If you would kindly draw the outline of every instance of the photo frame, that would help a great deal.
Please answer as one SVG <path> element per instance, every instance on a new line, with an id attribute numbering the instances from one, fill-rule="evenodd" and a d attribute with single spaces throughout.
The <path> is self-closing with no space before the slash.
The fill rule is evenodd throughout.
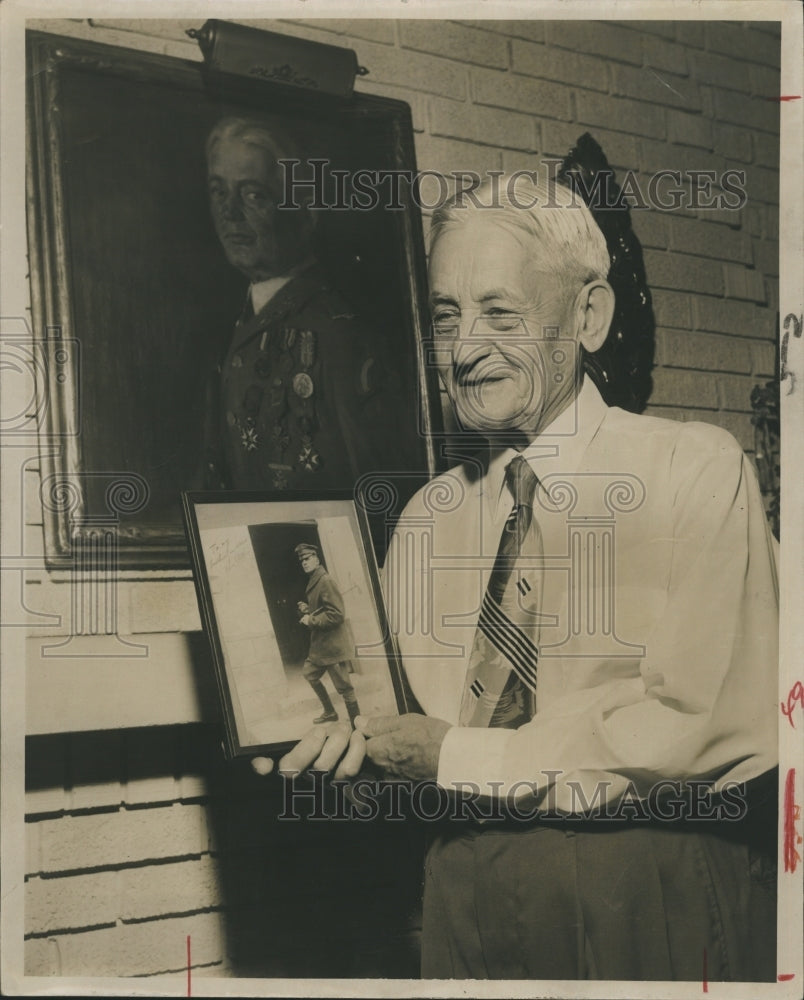
<path id="1" fill-rule="evenodd" d="M 416 171 L 410 108 L 402 101 L 360 94 L 334 95 L 269 81 L 209 72 L 203 63 L 53 35 L 27 31 L 27 174 L 33 331 L 40 363 L 37 368 L 46 562 L 52 568 L 68 565 L 101 522 L 115 531 L 117 568 L 153 570 L 189 566 L 179 501 L 182 490 L 273 488 L 210 474 L 208 437 L 221 432 L 220 368 L 247 294 L 248 280 L 229 261 L 214 229 L 207 188 L 205 142 L 213 125 L 230 115 L 270 116 L 294 131 L 311 162 L 317 154 L 332 168 Z M 382 359 L 382 365 L 357 364 L 337 378 L 357 383 L 371 413 L 356 426 L 377 427 L 375 412 L 388 414 L 388 453 L 403 476 L 398 509 L 435 467 L 432 432 L 440 411 L 434 373 L 423 363 L 423 332 L 426 328 L 424 253 L 421 219 L 407 189 L 400 189 L 398 211 L 319 211 L 315 253 L 329 279 L 360 316 Z M 336 488 L 348 488 L 361 473 L 377 472 L 377 465 L 358 458 L 355 476 L 343 475 Z M 313 447 L 330 473 L 340 460 Z M 314 373 L 301 390 L 317 392 L 321 386 Z M 309 489 L 315 494 L 320 476 L 311 475 Z M 260 445 L 266 448 L 267 428 L 260 431 Z M 294 442 L 291 464 L 300 458 Z"/>
<path id="2" fill-rule="evenodd" d="M 184 492 L 183 510 L 202 622 L 209 641 L 220 701 L 224 732 L 223 746 L 227 758 L 280 753 L 298 741 L 320 716 L 355 717 L 357 711 L 388 716 L 410 710 L 396 644 L 389 627 L 365 509 L 348 494 L 318 498 L 242 493 Z"/>

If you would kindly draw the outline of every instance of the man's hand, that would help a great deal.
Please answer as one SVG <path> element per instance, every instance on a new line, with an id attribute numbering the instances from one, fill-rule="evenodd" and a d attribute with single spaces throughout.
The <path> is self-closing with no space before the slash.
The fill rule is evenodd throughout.
<path id="1" fill-rule="evenodd" d="M 311 614 L 307 613 L 300 618 L 300 623 L 308 627 L 310 626 L 311 618 Z"/>
<path id="2" fill-rule="evenodd" d="M 309 604 L 303 601 L 297 601 L 297 607 L 299 614 L 306 614 L 310 612 Z"/>
<path id="3" fill-rule="evenodd" d="M 365 737 L 365 753 L 373 763 L 383 768 L 389 776 L 405 778 L 412 780 L 433 780 L 437 778 L 440 749 L 446 733 L 451 727 L 448 722 L 418 714 L 407 714 L 397 717 L 358 717 L 355 723 L 357 733 Z"/>
<path id="4" fill-rule="evenodd" d="M 294 777 L 306 770 L 330 772 L 335 768 L 334 779 L 339 780 L 355 777 L 359 772 L 365 756 L 366 741 L 360 733 L 353 731 L 349 722 L 337 722 L 326 725 L 316 725 L 308 731 L 294 748 L 279 761 L 277 772 L 285 777 Z M 252 767 L 257 774 L 268 775 L 275 767 L 269 758 L 257 757 L 252 760 Z"/>

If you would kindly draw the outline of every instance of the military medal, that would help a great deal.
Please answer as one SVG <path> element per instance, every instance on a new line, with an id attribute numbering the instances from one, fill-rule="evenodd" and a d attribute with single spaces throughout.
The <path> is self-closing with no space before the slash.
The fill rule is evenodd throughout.
<path id="1" fill-rule="evenodd" d="M 315 361 L 316 351 L 316 339 L 314 331 L 299 331 L 300 342 L 299 359 L 302 367 L 306 369 L 312 368 Z"/>
<path id="2" fill-rule="evenodd" d="M 243 426 L 241 424 L 241 443 L 247 452 L 255 451 L 259 444 L 259 439 L 254 422 L 251 418 L 248 418 Z"/>
<path id="3" fill-rule="evenodd" d="M 282 424 L 278 422 L 271 427 L 271 435 L 275 449 L 281 454 L 288 446 L 289 442 L 289 438 Z"/>
<path id="4" fill-rule="evenodd" d="M 298 457 L 299 464 L 302 470 L 306 472 L 315 472 L 321 467 L 322 461 L 320 456 L 314 449 L 312 445 L 312 438 L 306 435 L 302 439 L 302 447 Z"/>
<path id="5" fill-rule="evenodd" d="M 297 372 L 292 379 L 292 389 L 301 400 L 309 400 L 315 392 L 315 385 L 308 371 L 314 365 L 316 354 L 316 340 L 314 331 L 304 330 L 298 332 L 299 343 L 298 358 L 302 370 Z"/>
<path id="6" fill-rule="evenodd" d="M 258 377 L 263 378 L 268 378 L 272 370 L 272 365 L 270 357 L 266 350 L 266 346 L 268 335 L 268 329 L 263 331 L 257 355 L 254 362 L 254 370 Z"/>
<path id="7" fill-rule="evenodd" d="M 288 473 L 292 471 L 290 466 L 270 462 L 268 467 L 272 470 L 272 484 L 275 489 L 279 490 L 288 488 Z"/>
<path id="8" fill-rule="evenodd" d="M 259 439 L 256 426 L 256 420 L 258 416 L 263 394 L 262 388 L 252 384 L 246 391 L 243 401 L 243 408 L 245 415 L 245 420 L 240 423 L 241 443 L 247 452 L 255 451 L 259 445 Z"/>
<path id="9" fill-rule="evenodd" d="M 314 394 L 314 384 L 312 379 L 307 372 L 299 372 L 293 377 L 292 386 L 295 393 L 302 399 L 308 399 Z"/>

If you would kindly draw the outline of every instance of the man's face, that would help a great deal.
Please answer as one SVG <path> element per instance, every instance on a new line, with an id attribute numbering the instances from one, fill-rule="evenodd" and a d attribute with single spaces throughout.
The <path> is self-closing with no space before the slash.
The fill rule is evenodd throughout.
<path id="1" fill-rule="evenodd" d="M 306 574 L 312 573 L 320 564 L 318 557 L 312 553 L 308 553 L 300 557 L 301 567 Z"/>
<path id="2" fill-rule="evenodd" d="M 573 293 L 568 294 L 525 233 L 514 235 L 480 212 L 466 222 L 442 234 L 431 252 L 429 274 L 437 367 L 463 427 L 491 436 L 502 431 L 520 432 L 530 441 L 570 403 L 577 391 L 576 330 L 571 326 Z"/>
<path id="3" fill-rule="evenodd" d="M 308 253 L 311 228 L 309 213 L 304 209 L 277 209 L 283 195 L 279 166 L 267 150 L 238 139 L 217 141 L 210 154 L 208 162 L 208 179 L 211 210 L 215 228 L 229 262 L 243 272 L 253 282 L 284 274 Z"/>

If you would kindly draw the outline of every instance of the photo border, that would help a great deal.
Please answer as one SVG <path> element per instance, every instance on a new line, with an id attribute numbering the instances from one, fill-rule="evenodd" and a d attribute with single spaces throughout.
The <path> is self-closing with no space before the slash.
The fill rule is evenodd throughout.
<path id="1" fill-rule="evenodd" d="M 182 506 L 186 533 L 192 564 L 197 597 L 203 625 L 209 644 L 218 689 L 224 732 L 223 746 L 227 759 L 258 755 L 277 756 L 292 748 L 298 740 L 243 745 L 239 740 L 225 655 L 223 651 L 197 515 L 197 508 L 202 505 L 215 507 L 242 504 L 265 505 L 267 514 L 272 505 L 300 504 L 302 508 L 312 502 L 349 503 L 359 532 L 361 560 L 366 569 L 374 610 L 386 653 L 386 664 L 390 677 L 397 710 L 402 715 L 410 710 L 402 674 L 401 661 L 395 638 L 391 631 L 365 507 L 349 492 L 334 491 L 316 496 L 295 491 L 280 494 L 261 491 L 183 491 Z M 249 523 L 279 523 L 266 521 Z"/>
<path id="2" fill-rule="evenodd" d="M 782 22 L 782 90 L 794 100 L 783 107 L 781 132 L 780 295 L 782 320 L 803 315 L 801 234 L 802 230 L 802 71 L 801 10 L 797 2 L 767 2 L 587 3 L 444 3 L 436 8 L 411 0 L 402 6 L 392 2 L 376 3 L 368 14 L 362 4 L 328 4 L 308 0 L 303 10 L 289 1 L 259 7 L 237 2 L 214 8 L 219 16 L 302 17 L 326 16 L 515 17 L 569 19 L 639 19 L 778 20 Z M 139 978 L 25 976 L 22 956 L 24 827 L 25 655 L 21 628 L 3 628 L 2 740 L 2 871 L 3 877 L 2 958 L 3 991 L 9 995 L 188 995 L 190 984 L 180 975 Z M 553 995 L 572 997 L 700 997 L 702 983 L 534 982 L 462 982 L 370 980 L 268 980 L 195 977 L 191 989 L 196 996 L 330 996 L 341 995 L 451 997 L 470 995 L 496 997 Z M 804 421 L 804 344 L 799 331 L 782 344 L 787 375 L 781 393 L 782 438 L 781 649 L 778 692 L 781 704 L 800 677 L 804 630 L 800 609 L 804 586 L 804 550 L 801 517 L 804 501 L 801 450 Z M 27 16 L 36 17 L 111 12 L 116 16 L 155 16 L 179 16 L 198 11 L 196 4 L 144 3 L 49 5 L 9 1 L 0 8 L 4 57 L 0 77 L 3 87 L 3 223 L 0 239 L 4 252 L 18 253 L 14 241 L 24 237 L 19 181 L 20 100 L 13 95 L 20 76 L 20 23 Z M 779 870 L 779 954 L 791 978 L 773 984 L 707 984 L 713 996 L 798 1000 L 804 969 L 802 958 L 802 869 L 796 873 Z M 795 725 L 780 717 L 780 780 L 793 771 L 794 803 L 804 803 L 803 720 Z M 22 500 L 13 472 L 2 479 L 2 536 L 6 567 L 15 565 Z M 20 282 L 20 267 L 4 265 L 2 316 L 24 316 L 15 287 Z M 4 622 L 13 621 L 14 597 L 5 587 L 0 594 Z M 6 374 L 2 381 L 6 398 L 19 399 L 21 389 Z M 785 811 L 780 807 L 779 830 L 780 845 L 785 832 Z"/>

